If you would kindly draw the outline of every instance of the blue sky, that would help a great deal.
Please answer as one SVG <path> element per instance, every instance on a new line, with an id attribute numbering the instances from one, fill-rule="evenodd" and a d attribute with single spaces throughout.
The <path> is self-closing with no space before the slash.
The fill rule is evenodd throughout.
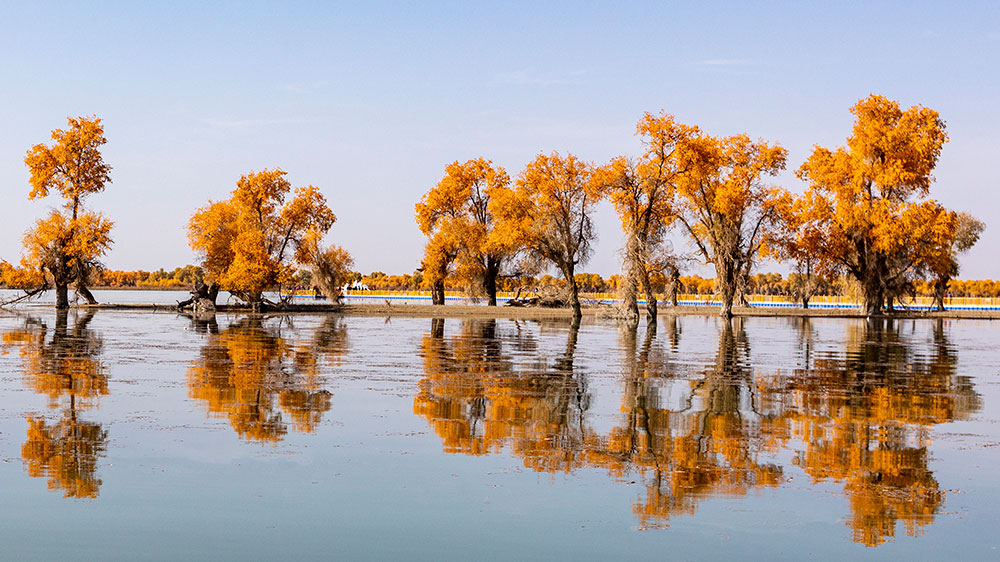
<path id="1" fill-rule="evenodd" d="M 105 160 L 113 167 L 113 184 L 88 202 L 116 222 L 114 248 L 104 261 L 114 269 L 153 269 L 193 263 L 184 228 L 191 213 L 209 200 L 226 198 L 240 175 L 264 168 L 283 167 L 294 185 L 318 185 L 339 219 L 326 240 L 349 248 L 360 271 L 410 272 L 419 265 L 424 240 L 413 222 L 413 204 L 439 180 L 447 163 L 482 156 L 504 166 L 513 177 L 538 153 L 557 150 L 599 163 L 619 154 L 639 154 L 634 125 L 644 112 L 665 110 L 718 136 L 744 133 L 780 143 L 789 150 L 789 171 L 776 182 L 796 192 L 804 187 L 792 174 L 815 145 L 842 146 L 853 121 L 849 107 L 870 93 L 939 110 L 951 136 L 937 168 L 932 194 L 951 209 L 970 211 L 988 224 L 982 240 L 963 260 L 962 278 L 1000 278 L 1000 260 L 994 258 L 1000 239 L 1000 136 L 1000 7 L 994 3 L 614 3 L 608 2 L 480 3 L 108 2 L 104 3 L 22 3 L 4 8 L 4 30 L 0 37 L 0 186 L 0 259 L 17 260 L 23 231 L 57 201 L 29 201 L 24 152 L 64 125 L 67 116 L 98 114 L 106 124 Z M 617 272 L 620 234 L 613 212 L 606 204 L 596 214 L 600 240 L 588 269 L 605 275 Z"/>

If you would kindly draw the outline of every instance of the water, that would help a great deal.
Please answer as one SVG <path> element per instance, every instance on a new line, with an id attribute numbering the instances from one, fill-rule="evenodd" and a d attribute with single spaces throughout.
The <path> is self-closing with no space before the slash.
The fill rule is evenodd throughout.
<path id="1" fill-rule="evenodd" d="M 315 315 L 258 318 L 236 315 L 197 320 L 171 313 L 104 311 L 63 315 L 41 308 L 0 315 L 0 485 L 4 491 L 0 530 L 5 560 L 160 560 L 194 559 L 499 560 L 720 559 L 924 559 L 998 559 L 994 525 L 1000 514 L 1000 483 L 991 475 L 1000 461 L 997 322 L 909 320 L 875 324 L 845 319 L 751 318 L 728 325 L 713 317 L 663 317 L 654 331 L 592 322 L 576 328 L 565 321 L 346 317 Z"/>

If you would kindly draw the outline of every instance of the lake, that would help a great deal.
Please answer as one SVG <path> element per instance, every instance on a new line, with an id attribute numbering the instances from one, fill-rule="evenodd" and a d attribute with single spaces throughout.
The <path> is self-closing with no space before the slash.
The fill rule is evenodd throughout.
<path id="1" fill-rule="evenodd" d="M 5 560 L 284 560 L 601 560 L 624 559 L 923 560 L 1000 558 L 995 528 L 1000 516 L 1000 361 L 1000 323 L 983 320 L 901 320 L 748 318 L 727 323 L 714 316 L 661 317 L 655 328 L 630 329 L 609 321 L 450 319 L 309 315 L 255 317 L 235 314 L 196 319 L 170 312 L 108 310 L 59 314 L 50 308 L 0 311 L 0 485 L 4 491 L 0 530 Z"/>

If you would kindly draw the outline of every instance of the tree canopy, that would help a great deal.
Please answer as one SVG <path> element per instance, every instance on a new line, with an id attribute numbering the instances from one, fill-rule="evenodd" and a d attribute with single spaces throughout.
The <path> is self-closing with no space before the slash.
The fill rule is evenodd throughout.
<path id="1" fill-rule="evenodd" d="M 518 242 L 502 235 L 496 228 L 495 208 L 497 191 L 509 189 L 510 178 L 504 169 L 483 158 L 478 158 L 464 163 L 454 162 L 446 167 L 445 175 L 436 186 L 426 193 L 416 205 L 416 218 L 419 228 L 429 239 L 425 248 L 424 267 L 430 274 L 427 280 L 432 286 L 443 284 L 444 278 L 456 272 L 463 284 L 477 286 L 487 296 L 489 305 L 496 306 L 497 280 L 503 267 L 519 250 Z M 453 262 L 456 268 L 451 271 Z"/>
<path id="2" fill-rule="evenodd" d="M 317 188 L 310 185 L 293 189 L 285 178 L 286 172 L 279 169 L 251 172 L 239 179 L 230 199 L 212 203 L 196 211 L 189 221 L 188 230 L 190 246 L 201 255 L 203 268 L 209 281 L 256 307 L 264 301 L 263 293 L 291 279 L 294 273 L 293 264 L 314 265 L 323 252 L 319 251 L 318 241 L 334 224 L 336 217 Z"/>
<path id="3" fill-rule="evenodd" d="M 808 183 L 808 195 L 817 202 L 811 219 L 821 224 L 822 238 L 813 250 L 827 269 L 846 272 L 862 284 L 865 311 L 877 315 L 903 288 L 918 267 L 936 259 L 930 254 L 943 250 L 956 227 L 955 217 L 928 197 L 933 178 L 932 173 L 947 137 L 944 122 L 934 110 L 919 106 L 903 110 L 898 103 L 879 95 L 872 95 L 859 101 L 850 111 L 857 117 L 846 146 L 832 150 L 818 146 L 798 170 L 797 175 Z"/>

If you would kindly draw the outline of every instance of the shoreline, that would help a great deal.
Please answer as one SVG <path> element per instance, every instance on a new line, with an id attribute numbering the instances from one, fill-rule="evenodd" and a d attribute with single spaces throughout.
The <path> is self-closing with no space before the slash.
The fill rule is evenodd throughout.
<path id="1" fill-rule="evenodd" d="M 451 304 L 443 305 L 403 304 L 348 304 L 340 305 L 315 303 L 311 304 L 296 304 L 280 310 L 270 310 L 260 313 L 268 315 L 297 314 L 336 314 L 346 316 L 455 317 L 477 317 L 523 319 L 572 318 L 572 309 L 566 308 L 518 307 Z M 733 307 L 734 317 L 772 317 L 867 318 L 859 309 L 837 309 L 773 307 Z M 985 310 L 915 311 L 897 311 L 879 317 L 889 319 L 1000 319 L 1000 311 Z M 177 310 L 176 303 L 152 304 L 108 304 L 72 306 L 72 310 L 118 310 L 191 313 Z M 719 316 L 717 307 L 696 305 L 662 306 L 658 310 L 658 317 L 685 316 Z M 617 319 L 617 309 L 612 305 L 594 306 L 582 307 L 583 318 Z M 216 311 L 226 313 L 251 313 L 248 307 L 220 304 Z M 34 304 L 27 307 L 34 308 L 54 308 L 54 306 Z M 645 308 L 640 305 L 640 321 L 645 321 Z"/>

